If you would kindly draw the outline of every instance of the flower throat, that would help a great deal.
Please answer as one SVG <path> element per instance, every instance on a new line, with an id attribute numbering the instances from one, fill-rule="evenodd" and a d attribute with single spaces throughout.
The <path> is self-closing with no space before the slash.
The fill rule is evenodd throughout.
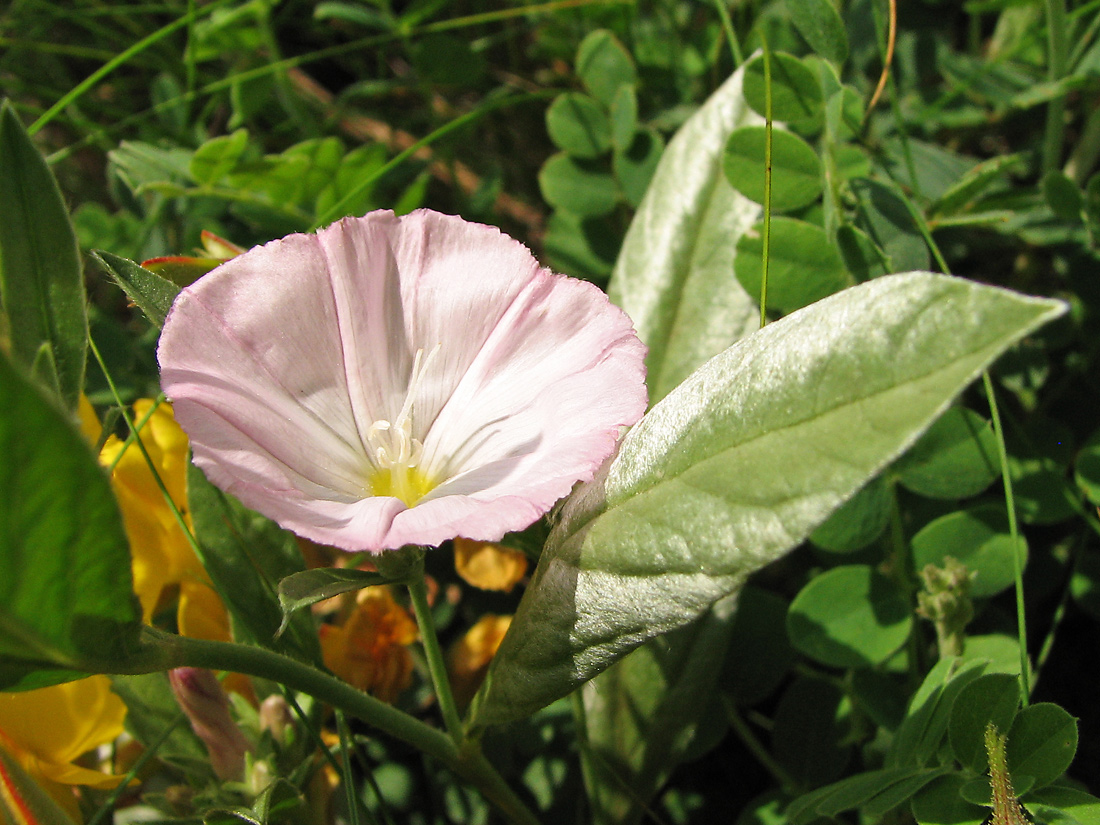
<path id="1" fill-rule="evenodd" d="M 441 348 L 438 343 L 425 358 L 423 347 L 416 351 L 404 402 L 396 418 L 392 421 L 381 419 L 374 421 L 367 432 L 367 446 L 374 466 L 367 481 L 372 495 L 396 497 L 411 507 L 439 484 L 418 468 L 424 451 L 422 442 L 413 436 L 412 418 L 414 394 L 430 363 Z"/>

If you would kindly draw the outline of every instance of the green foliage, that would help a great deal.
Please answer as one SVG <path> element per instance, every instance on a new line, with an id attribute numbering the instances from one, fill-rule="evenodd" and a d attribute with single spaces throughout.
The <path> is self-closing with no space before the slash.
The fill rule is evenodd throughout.
<path id="1" fill-rule="evenodd" d="M 1002 506 L 990 504 L 984 504 L 948 513 L 928 523 L 911 538 L 914 565 L 919 570 L 929 564 L 942 567 L 948 557 L 953 558 L 977 574 L 970 587 L 971 595 L 978 598 L 990 597 L 1011 586 L 1014 580 L 1014 555 L 1018 546 L 1022 563 L 1026 564 L 1027 548 L 1023 538 L 1014 541 L 1009 530 L 1008 519 Z"/>
<path id="2" fill-rule="evenodd" d="M 1040 302 L 937 276 L 917 273 L 876 280 L 821 301 L 760 331 L 721 353 L 665 398 L 627 436 L 605 474 L 572 497 L 551 536 L 507 638 L 495 659 L 473 718 L 478 725 L 519 717 L 565 693 L 650 637 L 695 619 L 718 597 L 738 590 L 747 574 L 790 550 L 912 441 L 965 385 L 1004 348 L 1062 310 L 1058 303 Z M 610 618 L 602 610 L 612 592 L 623 608 Z M 665 547 L 658 558 L 638 555 L 638 546 Z M 837 312 L 851 320 L 841 332 L 831 321 Z M 805 387 L 814 386 L 813 406 L 807 409 Z M 808 450 L 816 455 L 814 463 L 799 460 Z M 541 639 L 538 647 L 524 644 L 525 637 Z M 890 343 L 868 348 L 867 339 Z"/>
<path id="3" fill-rule="evenodd" d="M 105 251 L 98 251 L 92 254 L 107 273 L 145 315 L 150 322 L 158 328 L 162 327 L 172 303 L 180 290 L 175 284 L 129 260 Z"/>
<path id="4" fill-rule="evenodd" d="M 837 64 L 843 63 L 848 55 L 848 42 L 843 22 L 834 5 L 828 0 L 784 0 L 793 24 L 814 51 L 823 57 Z"/>
<path id="5" fill-rule="evenodd" d="M 912 620 L 906 595 L 896 583 L 863 564 L 835 568 L 817 577 L 798 594 L 787 615 L 787 632 L 796 648 L 819 663 L 842 668 L 860 668 L 883 663 L 904 644 L 910 633 Z"/>
<path id="6" fill-rule="evenodd" d="M 208 781 L 213 778 L 209 755 L 185 718 L 171 690 L 167 676 L 163 673 L 148 673 L 139 675 L 116 675 L 112 677 L 112 689 L 127 705 L 126 729 L 146 749 L 155 749 L 158 758 L 188 774 Z"/>
<path id="7" fill-rule="evenodd" d="M 123 537 L 104 477 L 62 413 L 85 390 L 112 432 L 118 413 L 98 367 L 82 378 L 87 327 L 76 238 L 101 264 L 88 270 L 91 330 L 124 401 L 156 393 L 155 335 L 177 291 L 217 263 L 190 257 L 206 229 L 246 246 L 369 209 L 428 206 L 505 227 L 555 269 L 604 283 L 649 346 L 650 417 L 624 439 L 620 458 L 566 504 L 471 720 L 486 754 L 545 822 L 845 821 L 983 824 L 989 815 L 989 783 L 977 733 L 993 718 L 1007 737 L 1007 774 L 1036 822 L 1100 823 L 1100 803 L 1074 782 L 1097 774 L 1090 678 L 1077 671 L 1100 614 L 1094 507 L 1100 502 L 1095 356 L 1100 206 L 1097 9 L 997 2 L 902 7 L 887 86 L 873 107 L 886 35 L 885 6 L 805 0 L 713 7 L 677 0 L 652 7 L 593 3 L 504 8 L 439 0 L 304 3 L 251 0 L 111 9 L 93 0 L 15 4 L 1 26 L 0 72 L 14 104 L 4 107 L 0 152 L 0 291 L 18 392 L 0 388 L 6 479 L 0 578 L 4 678 L 20 689 L 98 669 L 157 669 L 170 639 L 139 645 Z M 292 609 L 399 576 L 326 567 L 305 572 L 296 542 L 195 476 L 190 505 L 205 562 L 247 650 L 317 663 L 317 612 Z M 297 692 L 303 711 L 282 743 L 241 703 L 233 714 L 257 747 L 255 770 L 240 786 L 214 790 L 205 754 L 160 676 L 116 677 L 134 736 L 195 793 L 144 797 L 163 817 L 222 823 L 303 822 L 323 704 Z M 344 740 L 355 767 L 332 804 L 348 822 L 484 822 L 494 815 L 469 778 L 356 727 Z M 518 595 L 476 593 L 455 576 L 446 547 L 425 557 L 439 589 L 433 612 L 447 647 L 483 614 L 513 612 Z M 961 564 L 974 579 L 952 596 L 971 611 L 955 658 L 939 645 L 921 593 L 921 570 Z M 775 153 L 770 247 L 762 241 L 764 64 L 756 50 L 765 31 L 771 51 Z M 1005 439 L 1018 538 L 1014 540 L 988 397 L 961 387 L 1003 350 L 991 373 Z M 1035 697 L 1019 693 L 1020 648 L 1012 627 L 1016 551 L 1021 559 Z M 436 723 L 430 687 L 420 671 L 391 712 Z M 1051 308 L 973 286 L 977 282 L 1066 299 L 1071 312 L 1039 332 L 1033 328 Z M 893 272 L 954 271 L 939 297 L 896 290 Z M 99 555 L 105 561 L 76 602 L 54 597 L 44 582 L 71 581 Z M 521 715 L 583 682 L 574 698 L 507 725 L 480 725 Z M 769 317 L 788 316 L 755 334 L 766 257 Z M 50 534 L 50 552 L 13 557 L 11 547 Z M 497 108 L 518 87 L 537 91 L 521 105 Z M 275 766 L 281 778 L 259 795 L 250 787 Z M 111 614 L 101 634 L 78 611 Z M 125 60 L 89 85 L 81 82 L 122 54 Z M 174 15 L 174 36 L 144 40 Z M 52 398 L 40 397 L 23 376 L 32 372 Z M 532 558 L 549 527 L 532 529 Z M 958 343 L 986 334 L 979 352 Z"/>
<path id="8" fill-rule="evenodd" d="M 0 355 L 0 453 L 5 457 L 0 467 L 0 499 L 3 503 L 0 535 L 0 686 L 5 690 L 23 690 L 64 681 L 122 664 L 136 645 L 140 616 L 132 590 L 129 550 L 119 511 L 107 479 L 67 414 L 62 412 L 6 358 Z"/>
<path id="9" fill-rule="evenodd" d="M 563 151 L 575 158 L 596 158 L 608 151 L 612 144 L 612 129 L 608 114 L 596 99 L 579 93 L 569 93 L 557 97 L 546 111 L 547 127 L 551 140 Z"/>
<path id="10" fill-rule="evenodd" d="M 797 128 L 810 126 L 821 121 L 824 102 L 820 83 L 812 70 L 796 57 L 782 52 L 773 52 L 771 56 L 771 103 L 773 120 L 783 122 Z M 766 104 L 764 58 L 759 54 L 745 65 L 744 86 L 745 100 L 752 109 L 762 117 L 766 116 Z"/>
<path id="11" fill-rule="evenodd" d="M 641 202 L 665 146 L 661 135 L 639 119 L 637 92 L 639 76 L 632 56 L 610 30 L 598 29 L 589 33 L 576 49 L 575 71 L 588 93 L 566 92 L 555 97 L 546 112 L 546 125 L 551 141 L 562 152 L 549 158 L 539 171 L 538 180 L 542 197 L 556 210 L 551 219 L 552 239 L 548 237 L 547 248 L 553 263 L 568 273 L 602 280 L 610 273 L 609 261 L 592 235 L 610 232 L 618 238 L 620 230 L 596 229 L 591 220 L 621 212 L 624 206 L 637 207 Z"/>
<path id="12" fill-rule="evenodd" d="M 853 280 L 836 248 L 829 240 L 825 231 L 811 223 L 783 216 L 777 216 L 771 220 L 767 302 L 769 311 L 787 314 L 852 285 Z M 749 295 L 760 296 L 763 277 L 763 227 L 758 223 L 738 241 L 734 269 L 738 281 Z"/>
<path id="13" fill-rule="evenodd" d="M 989 421 L 971 410 L 961 407 L 953 407 L 945 413 L 896 465 L 899 482 L 908 489 L 925 497 L 939 499 L 955 499 L 971 497 L 985 491 L 1000 475 L 996 438 Z"/>
<path id="14" fill-rule="evenodd" d="M 731 188 L 721 173 L 722 151 L 732 130 L 756 119 L 743 101 L 740 72 L 734 75 L 684 124 L 665 151 L 650 186 L 625 237 L 608 290 L 611 299 L 628 313 L 647 348 L 647 380 L 651 404 L 659 401 L 704 362 L 756 328 L 758 313 L 751 298 L 730 277 L 739 238 L 754 224 L 760 208 Z"/>
<path id="15" fill-rule="evenodd" d="M 222 600 L 230 607 L 244 637 L 289 653 L 305 661 L 320 662 L 320 653 L 312 621 L 308 613 L 297 613 L 284 621 L 281 603 L 276 588 L 278 581 L 304 570 L 304 563 L 294 537 L 267 519 L 247 509 L 232 497 L 210 484 L 200 470 L 192 464 L 188 467 L 187 492 L 200 557 Z"/>
<path id="16" fill-rule="evenodd" d="M 807 206 L 815 201 L 821 194 L 821 167 L 817 155 L 806 141 L 792 133 L 776 129 L 772 131 L 772 181 L 771 200 L 772 208 L 778 212 L 787 212 Z M 727 177 L 734 188 L 754 202 L 763 204 L 765 194 L 764 177 L 759 171 L 765 166 L 766 129 L 761 126 L 745 126 L 731 134 L 725 148 L 724 168 Z"/>
<path id="17" fill-rule="evenodd" d="M 394 580 L 378 572 L 335 568 L 320 568 L 312 570 L 305 570 L 287 575 L 279 580 L 277 588 L 279 604 L 284 616 L 278 634 L 283 632 L 295 612 L 318 602 L 341 594 L 356 591 L 368 586 L 389 583 L 405 583 L 399 580 Z"/>
<path id="18" fill-rule="evenodd" d="M 0 105 L 0 239 L 0 303 L 14 357 L 60 398 L 63 405 L 71 412 L 76 410 L 78 397 L 83 388 L 88 334 L 82 271 L 75 235 L 59 188 L 47 164 L 26 133 L 10 102 Z"/>

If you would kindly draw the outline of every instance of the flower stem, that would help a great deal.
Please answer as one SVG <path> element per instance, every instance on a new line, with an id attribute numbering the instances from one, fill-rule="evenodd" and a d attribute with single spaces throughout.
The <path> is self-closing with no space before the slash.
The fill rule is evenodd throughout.
<path id="1" fill-rule="evenodd" d="M 456 744 L 461 743 L 464 737 L 464 731 L 451 688 L 428 600 L 426 581 L 423 572 L 423 563 L 422 558 L 420 574 L 410 580 L 408 587 L 436 696 L 448 732 Z"/>
<path id="2" fill-rule="evenodd" d="M 1045 0 L 1048 41 L 1048 80 L 1053 84 L 1063 79 L 1067 68 L 1068 37 L 1065 0 Z M 1044 174 L 1059 167 L 1064 139 L 1065 94 L 1053 98 L 1048 105 L 1046 119 L 1042 156 L 1042 170 Z"/>
<path id="3" fill-rule="evenodd" d="M 1017 618 L 1018 644 L 1019 648 L 1021 701 L 1025 709 L 1029 704 L 1031 690 L 1029 680 L 1029 665 L 1027 649 L 1027 632 L 1023 577 L 1022 579 L 1023 563 L 1021 550 L 1022 546 L 1017 523 L 1011 476 L 1008 465 L 1007 450 L 993 384 L 987 369 L 981 374 L 990 409 L 993 430 L 998 448 L 1003 481 L 1005 501 L 1009 524 L 1009 530 L 1013 545 L 1013 557 Z"/>
<path id="4" fill-rule="evenodd" d="M 145 626 L 142 631 L 142 649 L 135 652 L 130 664 L 136 666 L 123 672 L 148 672 L 184 666 L 201 667 L 240 673 L 270 680 L 313 697 L 415 747 L 438 760 L 476 788 L 515 825 L 538 825 L 538 820 L 507 784 L 474 742 L 467 741 L 460 747 L 448 735 L 320 670 L 291 658 L 259 647 L 181 637 Z"/>

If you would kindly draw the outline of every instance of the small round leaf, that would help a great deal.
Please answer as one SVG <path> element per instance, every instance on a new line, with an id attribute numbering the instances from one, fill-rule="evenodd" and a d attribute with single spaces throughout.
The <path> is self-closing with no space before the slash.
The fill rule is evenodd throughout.
<path id="1" fill-rule="evenodd" d="M 810 539 L 814 545 L 829 552 L 838 553 L 854 552 L 865 548 L 881 535 L 889 520 L 891 498 L 888 489 L 881 477 L 877 477 L 837 510 L 827 521 L 811 534 Z"/>
<path id="2" fill-rule="evenodd" d="M 830 295 L 853 284 L 841 258 L 823 230 L 812 224 L 787 217 L 774 217 L 771 223 L 767 301 L 767 308 L 786 314 Z M 746 291 L 758 300 L 761 293 L 763 240 L 762 224 L 758 224 L 738 241 L 734 263 L 735 275 Z"/>
<path id="3" fill-rule="evenodd" d="M 739 705 L 750 706 L 769 696 L 781 683 L 794 662 L 796 655 L 787 637 L 784 622 L 788 604 L 784 598 L 768 591 L 747 585 L 740 595 L 721 683 Z"/>
<path id="4" fill-rule="evenodd" d="M 563 153 L 552 156 L 544 165 L 539 174 L 540 189 L 544 197 L 551 205 L 583 217 L 606 215 L 613 210 L 618 199 L 618 192 L 613 179 L 605 169 L 591 163 L 573 159 Z"/>
<path id="5" fill-rule="evenodd" d="M 619 87 L 610 106 L 611 138 L 613 146 L 618 150 L 629 149 L 634 140 L 638 124 L 637 95 L 633 86 L 625 85 Z"/>
<path id="6" fill-rule="evenodd" d="M 973 597 L 983 598 L 995 595 L 1014 583 L 1014 546 L 1003 505 L 989 504 L 947 514 L 929 523 L 912 538 L 912 547 L 915 567 L 919 570 L 929 564 L 942 567 L 946 558 L 951 557 L 978 574 L 972 582 L 970 593 Z M 1018 536 L 1023 556 L 1022 562 L 1026 565 L 1027 547 L 1024 536 Z"/>
<path id="7" fill-rule="evenodd" d="M 848 56 L 848 44 L 845 26 L 832 0 L 785 0 L 793 24 L 812 49 L 819 55 L 837 64 L 842 64 Z"/>
<path id="8" fill-rule="evenodd" d="M 589 159 L 599 157 L 611 148 L 611 124 L 602 106 L 594 98 L 578 93 L 567 93 L 558 96 L 547 110 L 546 117 L 547 128 L 551 139 L 557 147 L 573 157 Z"/>
<path id="9" fill-rule="evenodd" d="M 793 55 L 774 51 L 771 55 L 772 120 L 801 125 L 820 120 L 824 110 L 824 102 L 819 82 L 814 72 Z M 752 109 L 762 116 L 766 116 L 766 91 L 764 61 L 763 55 L 758 55 L 746 64 L 743 85 L 745 100 Z"/>
<path id="10" fill-rule="evenodd" d="M 962 407 L 953 407 L 946 411 L 902 458 L 896 466 L 901 484 L 918 495 L 938 499 L 958 499 L 977 495 L 989 487 L 1001 474 L 997 443 L 989 421 L 977 413 Z"/>
<path id="11" fill-rule="evenodd" d="M 1050 784 L 1067 770 L 1074 757 L 1078 741 L 1077 721 L 1060 706 L 1050 703 L 1039 703 L 1025 708 L 1018 713 L 1009 733 L 1006 748 L 1007 761 L 1011 773 L 1031 776 L 1034 780 L 1033 789 Z"/>
<path id="12" fill-rule="evenodd" d="M 821 166 L 817 155 L 807 142 L 792 133 L 779 129 L 772 130 L 772 208 L 776 211 L 789 211 L 808 205 L 817 199 L 821 192 Z M 765 192 L 765 155 L 766 129 L 762 126 L 740 127 L 731 134 L 726 146 L 724 158 L 724 170 L 732 186 L 755 203 L 763 204 Z"/>
<path id="13" fill-rule="evenodd" d="M 911 804 L 913 814 L 919 825 L 983 825 L 989 814 L 989 809 L 967 802 L 961 795 L 962 788 L 968 780 L 965 775 L 957 772 L 938 778 L 915 794 Z"/>
<path id="14" fill-rule="evenodd" d="M 851 749 L 850 745 L 841 745 L 848 730 L 844 718 L 847 710 L 845 697 L 837 686 L 823 678 L 797 678 L 786 690 L 780 700 L 775 714 L 772 745 L 776 758 L 795 779 L 810 787 L 816 787 L 837 779 L 842 773 L 847 763 Z"/>
<path id="15" fill-rule="evenodd" d="M 948 731 L 950 743 L 956 759 L 966 768 L 974 773 L 984 773 L 988 766 L 984 740 L 987 723 L 992 722 L 1001 734 L 1009 730 L 1016 715 L 1020 700 L 1020 685 L 1017 677 L 1009 674 L 994 673 L 984 675 L 967 685 L 958 695 L 952 708 Z"/>
<path id="16" fill-rule="evenodd" d="M 611 225 L 606 218 L 583 218 L 566 211 L 555 210 L 549 219 L 543 243 L 550 264 L 554 270 L 574 277 L 603 282 L 610 276 L 620 240 L 617 229 Z"/>
<path id="17" fill-rule="evenodd" d="M 905 643 L 912 625 L 911 607 L 905 593 L 892 581 L 866 565 L 850 565 L 832 569 L 814 578 L 793 600 L 787 616 L 788 635 L 793 645 L 804 654 L 823 664 L 844 668 L 861 668 L 884 662 Z"/>
<path id="18" fill-rule="evenodd" d="M 607 106 L 611 105 L 620 86 L 636 84 L 637 76 L 633 61 L 629 53 L 611 32 L 602 29 L 591 32 L 581 43 L 578 49 L 576 60 L 576 70 L 585 86 L 593 96 Z"/>

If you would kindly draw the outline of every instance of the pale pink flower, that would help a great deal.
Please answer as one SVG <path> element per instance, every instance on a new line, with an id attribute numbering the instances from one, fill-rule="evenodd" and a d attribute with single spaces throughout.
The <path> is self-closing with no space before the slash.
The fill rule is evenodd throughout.
<path id="1" fill-rule="evenodd" d="M 313 235 L 294 234 L 235 257 L 181 292 L 164 326 L 159 348 L 162 384 L 191 443 L 195 461 L 213 482 L 292 531 L 315 541 L 355 551 L 437 544 L 457 536 L 490 541 L 531 524 L 580 480 L 588 480 L 614 449 L 622 428 L 638 420 L 646 407 L 643 348 L 626 316 L 592 285 L 542 269 L 525 247 L 493 228 L 422 209 L 400 218 L 385 210 L 341 221 Z"/>

